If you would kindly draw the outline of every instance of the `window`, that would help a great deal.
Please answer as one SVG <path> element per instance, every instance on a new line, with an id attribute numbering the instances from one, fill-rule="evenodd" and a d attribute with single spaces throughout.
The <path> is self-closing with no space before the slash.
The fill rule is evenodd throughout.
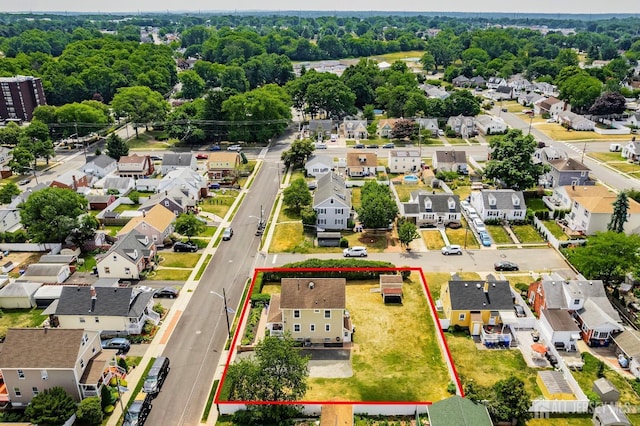
<path id="1" fill-rule="evenodd" d="M 578 305 L 580 303 L 580 299 L 574 299 L 573 303 L 574 305 Z"/>
<path id="2" fill-rule="evenodd" d="M 81 323 L 85 323 L 85 318 L 83 317 L 79 317 L 79 322 Z"/>
<path id="3" fill-rule="evenodd" d="M 294 324 L 294 332 L 299 333 L 301 330 L 301 325 L 299 324 Z"/>
<path id="4" fill-rule="evenodd" d="M 33 387 L 32 388 L 33 396 L 39 395 L 38 394 L 39 392 L 37 387 L 35 386 Z"/>
<path id="5" fill-rule="evenodd" d="M 325 310 L 324 313 L 324 318 L 329 319 L 331 318 L 331 311 L 329 310 Z"/>
<path id="6" fill-rule="evenodd" d="M 84 360 L 82 359 L 80 359 L 80 366 L 83 370 L 84 366 Z"/>
<path id="7" fill-rule="evenodd" d="M 125 267 L 124 270 L 125 274 L 131 274 L 131 269 L 129 267 Z M 155 241 L 155 236 L 154 239 Z"/>
<path id="8" fill-rule="evenodd" d="M 104 270 L 105 274 L 110 274 L 110 269 L 109 267 L 105 267 Z"/>
<path id="9" fill-rule="evenodd" d="M 310 332 L 315 332 L 315 324 L 310 324 Z"/>
<path id="10" fill-rule="evenodd" d="M 460 315 L 459 313 L 459 319 L 460 321 L 464 321 L 466 319 L 466 315 L 465 313 L 461 313 Z"/>
<path id="11" fill-rule="evenodd" d="M 294 318 L 300 318 L 300 310 L 294 310 L 293 315 Z"/>
<path id="12" fill-rule="evenodd" d="M 14 393 L 16 397 L 20 397 L 22 396 L 21 393 L 20 388 L 16 387 L 14 387 Z"/>
<path id="13" fill-rule="evenodd" d="M 325 324 L 325 332 L 330 332 L 331 330 L 331 325 L 329 324 Z"/>
<path id="14" fill-rule="evenodd" d="M 95 322 L 97 323 L 101 322 L 100 321 L 99 317 L 94 317 Z"/>
<path id="15" fill-rule="evenodd" d="M 17 372 L 19 380 L 20 379 L 25 379 L 25 375 L 23 370 L 22 369 L 18 369 Z"/>

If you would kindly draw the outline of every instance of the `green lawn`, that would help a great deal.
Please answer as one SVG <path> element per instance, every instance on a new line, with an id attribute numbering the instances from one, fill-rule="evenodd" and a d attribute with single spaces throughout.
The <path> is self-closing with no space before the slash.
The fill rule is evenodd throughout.
<path id="1" fill-rule="evenodd" d="M 87 254 L 81 258 L 85 261 L 82 265 L 78 264 L 77 271 L 80 272 L 89 272 L 93 270 L 93 269 L 96 265 L 96 261 L 94 257 L 91 255 Z"/>
<path id="2" fill-rule="evenodd" d="M 541 198 L 530 198 L 526 200 L 526 206 L 527 208 L 532 210 L 533 211 L 547 211 L 548 209 Z"/>
<path id="3" fill-rule="evenodd" d="M 159 141 L 155 139 L 155 136 L 159 134 L 159 132 L 149 131 L 151 132 L 139 133 L 138 137 L 135 137 L 135 132 L 132 138 L 127 141 L 129 148 L 133 150 L 140 149 L 165 150 L 169 148 L 174 145 L 178 140 L 174 139 L 166 141 Z"/>
<path id="4" fill-rule="evenodd" d="M 132 205 L 126 204 L 122 204 L 112 210 L 115 212 L 120 213 L 127 211 L 137 211 L 140 206 L 139 204 L 130 204 Z"/>
<path id="5" fill-rule="evenodd" d="M 206 212 L 211 213 L 223 218 L 227 213 L 238 195 L 238 191 L 232 190 L 226 190 L 224 195 L 220 189 L 219 191 L 215 191 L 216 195 L 205 200 L 198 206 L 201 210 Z"/>
<path id="6" fill-rule="evenodd" d="M 458 138 L 447 138 L 448 142 L 452 145 L 467 145 L 467 143 L 464 139 Z"/>
<path id="7" fill-rule="evenodd" d="M 161 259 L 160 266 L 168 267 L 189 268 L 194 268 L 200 257 L 200 253 L 188 253 L 166 252 L 161 252 L 159 255 Z"/>
<path id="8" fill-rule="evenodd" d="M 565 234 L 560 226 L 553 220 L 545 220 L 547 221 L 542 221 L 545 226 L 551 233 L 554 237 L 561 241 L 565 241 L 569 239 L 569 237 Z"/>
<path id="9" fill-rule="evenodd" d="M 477 249 L 480 247 L 478 242 L 473 232 L 466 227 L 466 221 L 462 218 L 463 227 L 457 229 L 453 229 L 447 228 L 445 231 L 450 242 L 450 244 L 454 244 L 459 245 L 468 249 Z"/>
<path id="10" fill-rule="evenodd" d="M 632 388 L 627 380 L 610 368 L 605 365 L 604 375 L 620 392 L 620 398 L 619 402 L 622 404 L 628 404 L 637 406 L 640 405 L 640 398 Z M 593 383 L 598 378 L 597 373 L 599 360 L 587 352 L 583 354 L 584 365 L 582 371 L 572 371 L 573 375 L 584 392 L 591 392 Z"/>
<path id="11" fill-rule="evenodd" d="M 275 230 L 273 235 L 273 239 L 269 248 L 269 252 L 273 253 L 292 252 L 297 247 L 304 242 L 303 227 L 301 222 L 294 223 L 284 223 L 276 224 Z"/>
<path id="12" fill-rule="evenodd" d="M 104 226 L 103 229 L 107 235 L 113 236 L 115 237 L 122 228 L 122 226 Z"/>
<path id="13" fill-rule="evenodd" d="M 152 272 L 147 276 L 147 280 L 172 281 L 186 281 L 190 275 L 192 271 L 191 270 L 175 269 L 159 269 Z"/>
<path id="14" fill-rule="evenodd" d="M 279 215 L 277 221 L 278 223 L 285 222 L 296 221 L 300 221 L 301 217 L 299 213 L 294 212 L 290 209 L 286 208 L 283 204 L 283 208 L 280 209 Z"/>
<path id="15" fill-rule="evenodd" d="M 359 187 L 352 187 L 354 188 L 350 188 L 351 194 L 351 199 L 353 208 L 358 209 L 361 205 L 361 188 Z"/>
<path id="16" fill-rule="evenodd" d="M 492 239 L 495 244 L 512 244 L 513 242 L 511 238 L 501 225 L 485 225 Z"/>
<path id="17" fill-rule="evenodd" d="M 421 182 L 414 184 L 407 184 L 403 183 L 399 185 L 393 185 L 396 191 L 401 202 L 409 202 L 411 192 L 420 190 L 431 191 L 430 187 Z"/>
<path id="18" fill-rule="evenodd" d="M 620 152 L 591 152 L 586 155 L 591 157 L 603 162 L 608 162 L 627 161 L 622 157 Z"/>
<path id="19" fill-rule="evenodd" d="M 544 240 L 532 225 L 514 225 L 510 227 L 521 243 L 535 243 L 544 242 Z"/>
<path id="20" fill-rule="evenodd" d="M 218 228 L 214 226 L 206 226 L 204 230 L 197 235 L 200 237 L 213 237 L 213 236 Z"/>
<path id="21" fill-rule="evenodd" d="M 14 328 L 39 327 L 48 317 L 41 315 L 44 309 L 31 308 L 33 309 L 2 309 L 0 317 L 0 337 L 6 336 L 6 333 L 9 328 Z"/>
<path id="22" fill-rule="evenodd" d="M 443 239 L 439 231 L 435 229 L 427 231 L 421 231 L 422 237 L 426 245 L 429 250 L 440 250 L 445 244 Z"/>

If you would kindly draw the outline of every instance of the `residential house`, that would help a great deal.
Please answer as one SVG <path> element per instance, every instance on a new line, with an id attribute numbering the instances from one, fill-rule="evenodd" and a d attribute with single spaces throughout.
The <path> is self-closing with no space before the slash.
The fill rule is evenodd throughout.
<path id="1" fill-rule="evenodd" d="M 151 267 L 156 250 L 153 240 L 147 236 L 139 234 L 135 232 L 131 232 L 117 241 L 106 254 L 97 260 L 97 265 L 98 277 L 103 278 L 140 279 L 140 273 L 144 270 Z"/>
<path id="2" fill-rule="evenodd" d="M 329 139 L 331 134 L 338 132 L 334 132 L 335 127 L 332 120 L 310 120 L 310 121 L 307 127 L 307 134 L 312 138 L 316 139 L 325 140 Z"/>
<path id="3" fill-rule="evenodd" d="M 559 123 L 567 128 L 579 131 L 593 131 L 595 127 L 595 122 L 592 121 L 581 115 L 579 115 L 569 111 L 564 111 L 559 113 L 557 117 Z"/>
<path id="4" fill-rule="evenodd" d="M 143 192 L 157 192 L 158 188 L 160 184 L 160 179 L 136 179 L 134 187 L 136 191 Z"/>
<path id="5" fill-rule="evenodd" d="M 443 88 L 431 85 L 422 85 L 421 87 L 425 92 L 426 96 L 431 99 L 439 99 L 443 100 L 447 99 L 451 94 Z"/>
<path id="6" fill-rule="evenodd" d="M 135 186 L 135 181 L 132 177 L 128 177 L 108 176 L 100 182 L 95 185 L 97 186 L 99 185 L 103 188 L 104 192 L 110 192 L 117 191 L 119 196 L 127 195 Z"/>
<path id="7" fill-rule="evenodd" d="M 529 80 L 522 78 L 516 78 L 508 83 L 509 86 L 514 88 L 514 89 L 518 94 L 524 92 L 528 92 L 534 89 L 535 87 Z"/>
<path id="8" fill-rule="evenodd" d="M 500 190 L 489 190 L 475 191 L 471 194 L 470 203 L 476 210 L 479 216 L 482 220 L 501 219 L 512 221 L 524 220 L 526 216 L 526 207 L 523 192 L 510 189 L 502 189 Z"/>
<path id="9" fill-rule="evenodd" d="M 172 212 L 176 216 L 196 209 L 196 201 L 183 193 L 180 189 L 174 187 L 172 189 L 153 195 L 141 204 L 138 210 L 142 212 L 147 212 L 157 205 L 161 205 Z"/>
<path id="10" fill-rule="evenodd" d="M 391 138 L 393 135 L 393 131 L 395 124 L 399 119 L 394 118 L 389 118 L 387 119 L 380 119 L 377 125 L 377 132 L 378 136 L 385 138 Z"/>
<path id="11" fill-rule="evenodd" d="M 318 178 L 332 171 L 334 167 L 334 163 L 332 157 L 328 155 L 317 154 L 309 158 L 305 165 L 306 175 Z"/>
<path id="12" fill-rule="evenodd" d="M 502 118 L 489 115 L 479 115 L 475 120 L 475 125 L 478 132 L 483 135 L 489 135 L 502 134 L 506 132 L 508 127 L 505 122 Z"/>
<path id="13" fill-rule="evenodd" d="M 492 426 L 493 423 L 485 405 L 481 403 L 477 403 L 467 398 L 464 398 L 458 395 L 454 395 L 450 397 L 427 406 L 429 422 L 430 426 L 447 426 L 451 425 L 462 426 Z"/>
<path id="14" fill-rule="evenodd" d="M 505 86 L 507 85 L 507 81 L 503 78 L 499 77 L 489 77 L 489 78 L 486 83 L 487 88 L 492 89 L 496 89 L 501 86 Z"/>
<path id="15" fill-rule="evenodd" d="M 351 192 L 346 188 L 345 181 L 335 173 L 328 173 L 318 178 L 317 187 L 313 195 L 313 208 L 316 213 L 316 224 L 319 229 L 326 229 L 337 230 L 348 229 L 349 224 L 349 220 L 352 216 Z"/>
<path id="16" fill-rule="evenodd" d="M 628 361 L 629 372 L 636 378 L 640 378 L 640 332 L 635 330 L 626 330 L 621 333 L 614 335 L 612 339 L 615 344 L 617 353 L 625 357 Z"/>
<path id="17" fill-rule="evenodd" d="M 481 88 L 486 87 L 487 81 L 481 76 L 475 76 L 471 78 L 470 77 L 469 84 L 472 86 L 477 88 Z"/>
<path id="18" fill-rule="evenodd" d="M 470 79 L 463 75 L 459 75 L 451 80 L 452 84 L 456 87 L 468 87 L 470 84 Z"/>
<path id="19" fill-rule="evenodd" d="M 544 341 L 554 346 L 558 349 L 563 349 L 572 351 L 576 351 L 577 342 L 581 337 L 579 328 L 576 321 L 571 315 L 568 310 L 562 309 L 541 309 L 539 323 L 542 336 Z"/>
<path id="20" fill-rule="evenodd" d="M 408 202 L 402 203 L 402 217 L 409 220 L 417 226 L 422 227 L 436 226 L 441 225 L 446 226 L 450 224 L 460 224 L 461 220 L 461 212 L 459 196 L 458 195 L 443 193 L 433 193 L 425 191 L 412 191 Z"/>
<path id="21" fill-rule="evenodd" d="M 350 150 L 347 152 L 346 171 L 347 175 L 351 177 L 358 177 L 375 176 L 377 171 L 377 154 L 374 152 L 364 152 L 361 150 Z"/>
<path id="22" fill-rule="evenodd" d="M 640 161 L 640 141 L 632 140 L 623 146 L 621 154 L 623 158 L 636 162 Z"/>
<path id="23" fill-rule="evenodd" d="M 567 159 L 568 157 L 565 152 L 559 150 L 554 147 L 550 146 L 544 146 L 546 147 L 537 148 L 534 152 L 533 156 L 535 160 L 539 163 L 547 163 L 553 160 Z"/>
<path id="24" fill-rule="evenodd" d="M 467 117 L 460 115 L 458 116 L 451 116 L 447 121 L 447 126 L 451 128 L 455 132 L 456 136 L 461 136 L 459 137 L 466 138 L 471 137 L 475 135 L 475 121 L 474 117 Z"/>
<path id="25" fill-rule="evenodd" d="M 288 332 L 295 340 L 304 342 L 309 345 L 342 346 L 344 342 L 350 342 L 353 329 L 349 315 L 346 309 L 346 278 L 282 278 L 281 283 L 281 293 L 272 295 L 269 307 L 267 327 L 272 335 L 280 336 Z"/>
<path id="26" fill-rule="evenodd" d="M 507 85 L 501 85 L 494 89 L 494 93 L 493 95 L 495 99 L 500 100 L 511 100 L 517 97 L 517 93 L 515 89 Z"/>
<path id="27" fill-rule="evenodd" d="M 422 161 L 421 159 L 419 150 L 415 149 L 393 149 L 389 151 L 388 166 L 391 173 L 414 173 L 420 170 Z"/>
<path id="28" fill-rule="evenodd" d="M 186 196 L 196 201 L 198 201 L 208 195 L 208 183 L 206 178 L 197 172 L 189 168 L 178 168 L 167 173 L 161 180 L 157 188 L 157 192 L 161 192 L 168 191 L 174 188 L 178 188 Z"/>
<path id="29" fill-rule="evenodd" d="M 209 180 L 218 181 L 222 180 L 227 177 L 232 175 L 232 173 L 241 165 L 241 158 L 239 153 L 230 151 L 218 151 L 210 153 L 207 162 L 208 174 Z"/>
<path id="30" fill-rule="evenodd" d="M 367 121 L 365 120 L 354 120 L 344 118 L 342 126 L 342 130 L 344 137 L 348 139 L 362 140 L 368 138 Z"/>
<path id="31" fill-rule="evenodd" d="M 44 327 L 46 328 L 12 328 L 7 331 L 6 339 L 1 352 L 0 367 L 12 407 L 26 407 L 37 394 L 54 387 L 62 387 L 76 402 L 91 396 L 100 396 L 102 385 L 108 385 L 112 377 L 125 378 L 126 372 L 117 365 L 116 350 L 102 350 L 99 332 L 80 329 L 59 329 Z"/>
<path id="32" fill-rule="evenodd" d="M 549 197 L 542 197 L 545 204 L 553 210 L 557 209 L 570 210 L 565 217 L 567 227 L 572 231 L 588 235 L 606 231 L 613 212 L 613 204 L 617 197 L 616 193 L 609 191 L 606 187 L 594 185 L 578 186 L 567 186 L 555 187 L 553 194 Z M 627 220 L 624 225 L 625 233 L 630 234 L 640 231 L 640 203 L 628 198 Z"/>
<path id="33" fill-rule="evenodd" d="M 517 100 L 519 104 L 526 106 L 531 106 L 535 104 L 535 103 L 544 99 L 545 99 L 545 97 L 539 94 L 534 92 L 529 92 L 531 93 L 521 93 Z"/>
<path id="34" fill-rule="evenodd" d="M 535 84 L 534 82 L 534 91 L 542 94 L 545 96 L 552 96 L 557 95 L 557 87 L 549 83 L 543 82 L 539 82 L 541 83 L 536 82 Z"/>
<path id="35" fill-rule="evenodd" d="M 439 130 L 438 120 L 435 118 L 418 118 L 414 120 L 419 125 L 419 131 L 426 130 L 430 131 L 432 137 L 438 136 Z"/>
<path id="36" fill-rule="evenodd" d="M 20 280 L 44 283 L 63 283 L 71 274 L 69 264 L 34 263 L 29 265 L 24 273 L 20 276 Z"/>
<path id="37" fill-rule="evenodd" d="M 546 187 L 551 187 L 573 185 L 579 186 L 586 185 L 594 185 L 595 181 L 591 180 L 589 175 L 590 169 L 583 163 L 571 158 L 566 159 L 559 159 L 548 161 L 550 168 L 550 170 L 542 179 Z"/>
<path id="38" fill-rule="evenodd" d="M 0 147 L 0 166 L 2 166 L 6 164 L 11 160 L 12 156 L 12 150 L 6 147 Z"/>
<path id="39" fill-rule="evenodd" d="M 88 203 L 88 208 L 91 210 L 99 210 L 99 211 L 103 210 L 113 203 L 116 199 L 114 195 L 90 195 L 86 196 Z"/>
<path id="40" fill-rule="evenodd" d="M 197 160 L 195 156 L 191 152 L 183 153 L 185 152 L 179 153 L 168 152 L 163 155 L 161 167 L 161 173 L 163 176 L 174 170 L 187 167 L 188 168 L 195 171 L 197 168 Z"/>
<path id="41" fill-rule="evenodd" d="M 117 170 L 117 161 L 111 157 L 104 155 L 99 155 L 89 162 L 84 165 L 81 170 L 88 175 L 99 178 L 103 178 Z"/>
<path id="42" fill-rule="evenodd" d="M 157 204 L 147 211 L 143 211 L 143 215 L 132 218 L 118 233 L 117 236 L 119 239 L 132 232 L 146 236 L 158 247 L 164 247 L 164 240 L 170 236 L 174 229 L 174 224 L 176 220 L 176 215 L 170 210 L 159 204 Z"/>
<path id="43" fill-rule="evenodd" d="M 134 154 L 133 155 L 121 156 L 117 163 L 117 171 L 120 177 L 132 177 L 137 179 L 152 175 L 155 171 L 153 162 L 149 155 L 141 156 Z"/>
<path id="44" fill-rule="evenodd" d="M 444 315 L 449 321 L 449 327 L 459 327 L 468 328 L 472 336 L 477 336 L 485 332 L 484 326 L 497 327 L 502 324 L 501 311 L 511 314 L 514 309 L 514 303 L 510 285 L 508 281 L 468 281 L 452 280 L 445 285 L 441 296 L 441 301 Z"/>
<path id="45" fill-rule="evenodd" d="M 640 127 L 640 112 L 636 112 L 633 114 L 631 114 L 627 120 L 627 124 L 633 126 L 637 128 Z"/>
<path id="46" fill-rule="evenodd" d="M 599 280 L 569 280 L 565 281 L 543 280 L 530 284 L 528 292 L 528 300 L 535 312 L 541 315 L 543 309 L 551 310 L 560 309 L 567 310 L 575 320 L 580 330 L 580 336 L 589 346 L 607 346 L 611 340 L 613 333 L 623 330 L 619 316 L 607 298 L 603 283 Z M 548 323 L 549 327 L 553 325 L 552 321 Z M 570 338 L 575 341 L 575 335 Z"/>
<path id="47" fill-rule="evenodd" d="M 18 208 L 10 207 L 0 208 L 0 232 L 4 233 L 9 232 L 14 232 L 22 227 L 21 222 L 20 212 Z"/>
<path id="48" fill-rule="evenodd" d="M 0 289 L 0 309 L 30 309 L 36 306 L 35 294 L 42 285 L 42 283 L 36 282 L 15 281 L 8 284 Z"/>
<path id="49" fill-rule="evenodd" d="M 459 173 L 468 174 L 468 169 L 466 156 L 466 152 L 461 150 L 457 151 L 453 150 L 436 150 L 432 157 L 432 168 L 439 172 L 449 172 L 453 171 Z"/>
<path id="50" fill-rule="evenodd" d="M 77 192 L 79 188 L 88 188 L 90 185 L 90 179 L 87 174 L 81 171 L 75 170 L 70 170 L 56 177 L 49 185 L 50 187 L 55 188 L 63 188 L 70 189 Z"/>
<path id="51" fill-rule="evenodd" d="M 552 118 L 557 119 L 559 114 L 567 109 L 564 101 L 561 100 L 552 96 L 533 104 L 534 106 L 534 114 L 539 115 L 548 115 Z"/>
<path id="52" fill-rule="evenodd" d="M 149 321 L 158 326 L 160 315 L 153 311 L 153 291 L 145 291 L 132 287 L 122 287 L 64 286 L 55 307 L 51 306 L 46 310 L 51 312 L 50 319 L 58 323 L 60 328 L 70 329 L 77 328 L 82 328 L 110 334 L 141 334 L 145 323 Z"/>
<path id="53" fill-rule="evenodd" d="M 633 424 L 627 416 L 623 407 L 618 405 L 604 404 L 594 408 L 593 413 L 592 422 L 594 426 L 632 426 Z"/>

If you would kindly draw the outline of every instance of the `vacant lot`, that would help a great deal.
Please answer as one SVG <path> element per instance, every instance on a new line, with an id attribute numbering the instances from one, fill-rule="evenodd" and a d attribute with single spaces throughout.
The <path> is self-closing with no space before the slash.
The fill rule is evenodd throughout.
<path id="1" fill-rule="evenodd" d="M 160 253 L 160 265 L 164 267 L 191 268 L 195 267 L 196 264 L 200 257 L 200 254 L 196 253 L 179 253 L 164 251 Z"/>
<path id="2" fill-rule="evenodd" d="M 148 280 L 169 281 L 186 281 L 189 277 L 192 271 L 191 269 L 160 269 L 151 272 L 147 277 Z"/>
<path id="3" fill-rule="evenodd" d="M 353 378 L 329 379 L 309 378 L 309 389 L 303 400 L 312 401 L 340 400 L 347 401 L 437 401 L 447 397 L 446 386 L 450 382 L 443 356 L 440 351 L 429 306 L 421 284 L 416 275 L 412 275 L 412 281 L 404 281 L 404 305 L 384 305 L 380 294 L 371 290 L 378 288 L 378 281 L 350 282 L 347 286 L 347 306 L 357 331 L 352 352 Z M 263 291 L 279 291 L 278 285 L 264 286 Z"/>
<path id="4" fill-rule="evenodd" d="M 214 214 L 222 218 L 226 215 L 238 195 L 239 192 L 235 190 L 228 190 L 224 189 L 211 192 L 216 195 L 204 200 L 199 206 L 203 211 Z"/>
<path id="5" fill-rule="evenodd" d="M 464 248 L 471 249 L 478 249 L 479 245 L 473 232 L 469 230 L 465 219 L 463 217 L 462 221 L 463 227 L 457 229 L 453 229 L 447 228 L 445 232 L 451 244 L 459 245 Z"/>
<path id="6" fill-rule="evenodd" d="M 619 140 L 627 141 L 630 139 L 630 135 L 603 135 L 590 131 L 577 131 L 569 130 L 556 123 L 534 123 L 534 127 L 547 135 L 554 140 L 563 141 L 577 141 L 581 142 L 590 141 L 621 141 Z"/>

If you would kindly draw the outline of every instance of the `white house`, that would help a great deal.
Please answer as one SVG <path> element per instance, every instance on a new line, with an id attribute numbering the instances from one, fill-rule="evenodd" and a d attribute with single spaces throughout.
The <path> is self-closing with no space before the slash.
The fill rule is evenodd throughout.
<path id="1" fill-rule="evenodd" d="M 93 176 L 99 178 L 103 178 L 108 175 L 116 171 L 117 167 L 117 161 L 111 157 L 104 155 L 99 155 L 89 162 L 84 165 L 81 170 L 88 175 Z"/>
<path id="2" fill-rule="evenodd" d="M 636 378 L 640 378 L 640 332 L 633 330 L 626 330 L 621 333 L 613 337 L 613 340 L 618 349 L 618 352 L 625 356 L 629 362 L 629 370 Z"/>
<path id="3" fill-rule="evenodd" d="M 522 191 L 515 191 L 511 189 L 502 189 L 500 190 L 484 190 L 476 192 L 474 191 L 471 195 L 470 203 L 476 210 L 479 216 L 482 220 L 501 219 L 510 220 L 524 220 L 526 216 L 526 205 Z"/>
<path id="4" fill-rule="evenodd" d="M 356 177 L 375 176 L 377 172 L 377 154 L 374 152 L 365 152 L 362 150 L 354 150 L 347 151 L 346 168 L 347 175 L 351 177 Z"/>
<path id="5" fill-rule="evenodd" d="M 0 208 L 0 232 L 13 232 L 22 227 L 21 222 L 20 211 L 16 208 L 9 207 L 7 208 Z"/>
<path id="6" fill-rule="evenodd" d="M 467 165 L 466 152 L 461 150 L 436 150 L 432 157 L 432 167 L 434 170 L 448 172 L 453 171 L 467 174 Z"/>
<path id="7" fill-rule="evenodd" d="M 348 228 L 348 223 L 351 216 L 351 193 L 346 187 L 344 180 L 334 173 L 327 173 L 318 179 L 318 186 L 314 194 L 313 201 L 313 208 L 317 215 L 316 224 L 318 228 L 323 229 L 339 230 Z"/>
<path id="8" fill-rule="evenodd" d="M 434 118 L 418 118 L 414 121 L 419 125 L 419 131 L 426 130 L 430 131 L 432 136 L 437 136 L 439 131 L 438 119 Z"/>
<path id="9" fill-rule="evenodd" d="M 368 138 L 367 124 L 367 120 L 352 120 L 344 118 L 342 125 L 342 130 L 345 138 L 350 139 L 360 140 Z"/>
<path id="10" fill-rule="evenodd" d="M 640 141 L 631 141 L 623 146 L 621 154 L 623 158 L 633 161 L 638 161 L 640 158 Z"/>
<path id="11" fill-rule="evenodd" d="M 411 173 L 419 171 L 421 166 L 421 159 L 419 150 L 415 149 L 393 149 L 389 151 L 388 166 L 391 173 Z"/>
<path id="12" fill-rule="evenodd" d="M 147 236 L 140 235 L 136 232 L 130 232 L 112 246 L 110 250 L 97 261 L 98 277 L 103 278 L 140 279 L 140 272 L 148 268 L 151 264 L 156 251 L 155 245 L 152 239 Z"/>
<path id="13" fill-rule="evenodd" d="M 460 115 L 458 116 L 451 116 L 447 121 L 447 125 L 455 132 L 457 136 L 464 138 L 472 137 L 475 133 L 474 117 L 467 117 Z"/>
<path id="14" fill-rule="evenodd" d="M 190 152 L 184 153 L 177 153 L 167 152 L 162 156 L 161 173 L 163 176 L 170 172 L 179 168 L 183 168 L 187 167 L 195 171 L 197 168 L 197 160 L 195 156 Z"/>
<path id="15" fill-rule="evenodd" d="M 206 178 L 192 169 L 187 167 L 182 167 L 168 171 L 160 181 L 157 187 L 157 193 L 169 191 L 173 188 L 177 188 L 188 197 L 193 200 L 197 201 L 208 194 L 208 182 Z"/>
<path id="16" fill-rule="evenodd" d="M 559 123 L 571 129 L 581 131 L 590 131 L 594 130 L 595 126 L 595 122 L 592 121 L 581 115 L 568 111 L 563 111 L 557 115 Z"/>
<path id="17" fill-rule="evenodd" d="M 581 338 L 580 333 L 580 329 L 576 322 L 567 310 L 563 309 L 542 309 L 541 311 L 539 323 L 542 335 L 544 341 L 559 348 L 576 351 L 577 341 Z"/>
<path id="18" fill-rule="evenodd" d="M 564 101 L 554 97 L 550 97 L 538 101 L 534 103 L 534 114 L 539 115 L 547 114 L 552 118 L 557 119 L 558 115 L 562 112 L 568 109 Z"/>
<path id="19" fill-rule="evenodd" d="M 411 221 L 419 227 L 435 226 L 440 225 L 448 225 L 452 223 L 459 224 L 461 219 L 461 213 L 459 195 L 440 193 L 435 194 L 425 191 L 413 191 L 410 196 L 410 200 L 402 205 L 401 215 L 406 219 Z"/>
<path id="20" fill-rule="evenodd" d="M 330 173 L 334 166 L 333 158 L 328 155 L 317 154 L 312 156 L 305 164 L 305 168 L 307 176 L 312 176 L 318 178 L 328 173 Z"/>
<path id="21" fill-rule="evenodd" d="M 475 125 L 478 132 L 483 135 L 490 135 L 501 134 L 507 131 L 507 126 L 505 122 L 502 118 L 489 115 L 479 115 L 475 120 Z"/>
<path id="22" fill-rule="evenodd" d="M 501 86 L 505 86 L 507 85 L 507 81 L 503 78 L 499 77 L 489 77 L 489 78 L 486 83 L 487 88 L 491 89 L 495 89 Z"/>

